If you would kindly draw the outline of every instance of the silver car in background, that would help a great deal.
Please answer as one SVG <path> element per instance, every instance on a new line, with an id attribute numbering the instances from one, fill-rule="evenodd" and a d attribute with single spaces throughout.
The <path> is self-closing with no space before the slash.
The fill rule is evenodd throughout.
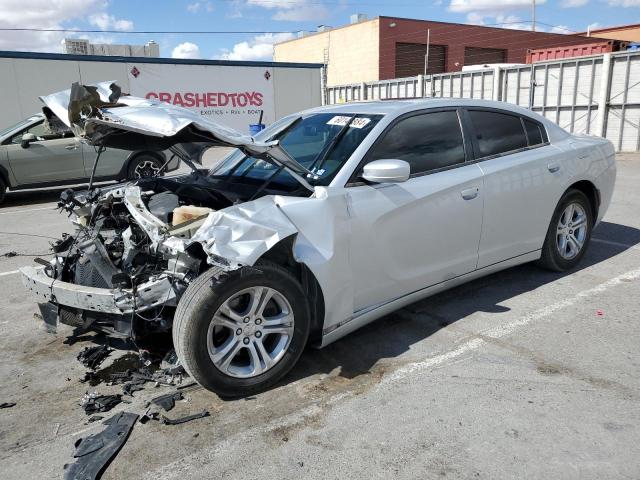
<path id="1" fill-rule="evenodd" d="M 0 131 L 0 205 L 7 189 L 14 190 L 80 183 L 88 179 L 91 175 L 96 152 L 94 147 L 82 142 L 69 130 L 64 133 L 54 133 L 48 129 L 44 114 L 36 114 L 12 126 Z M 102 153 L 96 172 L 96 181 L 133 179 L 158 174 L 169 157 L 163 152 L 139 151 L 131 151 L 111 148 Z M 177 159 L 164 168 L 162 173 L 176 169 L 179 163 Z"/>
<path id="2" fill-rule="evenodd" d="M 551 270 L 564 272 L 576 266 L 586 252 L 592 232 L 609 207 L 616 176 L 614 147 L 603 138 L 573 135 L 533 112 L 510 104 L 479 100 L 445 99 L 364 102 L 320 107 L 281 119 L 253 139 L 177 107 L 125 96 L 106 104 L 114 85 L 102 84 L 90 91 L 101 94 L 92 106 L 99 116 L 79 117 L 72 126 L 77 135 L 102 146 L 129 144 L 131 149 L 151 141 L 180 154 L 180 145 L 233 146 L 237 149 L 207 173 L 197 169 L 184 177 L 145 179 L 64 199 L 79 230 L 62 242 L 47 269 L 22 268 L 23 282 L 59 321 L 136 338 L 149 332 L 172 331 L 174 349 L 187 371 L 202 386 L 223 395 L 246 395 L 271 386 L 293 367 L 308 344 L 322 347 L 403 306 L 473 279 L 531 261 Z M 69 91 L 43 98 L 63 119 Z"/>

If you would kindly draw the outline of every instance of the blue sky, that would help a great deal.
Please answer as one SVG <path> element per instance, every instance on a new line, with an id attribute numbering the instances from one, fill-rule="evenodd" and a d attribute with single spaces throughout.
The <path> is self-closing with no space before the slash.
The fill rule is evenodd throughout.
<path id="1" fill-rule="evenodd" d="M 89 38 L 93 41 L 112 43 L 145 43 L 151 39 L 160 44 L 161 56 L 185 58 L 226 58 L 242 60 L 271 59 L 273 42 L 291 37 L 293 32 L 304 30 L 314 31 L 319 24 L 338 26 L 347 24 L 352 13 L 365 13 L 371 18 L 381 15 L 478 24 L 501 24 L 508 28 L 530 29 L 531 0 L 221 0 L 0 0 L 0 28 L 56 28 L 116 30 L 116 33 L 70 34 L 65 36 Z M 540 29 L 561 33 L 586 30 L 588 25 L 605 26 L 640 22 L 640 0 L 537 0 L 537 17 Z M 0 50 L 61 51 L 60 43 L 65 34 L 56 32 L 14 32 L 0 31 Z M 286 33 L 256 35 L 246 34 L 202 35 L 176 34 L 135 34 L 130 32 L 143 30 L 183 31 L 204 30 L 266 31 Z"/>

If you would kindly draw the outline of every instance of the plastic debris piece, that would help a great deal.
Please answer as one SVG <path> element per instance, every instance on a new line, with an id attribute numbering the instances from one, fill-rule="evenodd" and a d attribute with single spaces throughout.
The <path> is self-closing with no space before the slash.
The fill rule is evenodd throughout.
<path id="1" fill-rule="evenodd" d="M 197 419 L 207 417 L 210 415 L 208 411 L 204 410 L 205 411 L 195 414 L 177 418 L 175 419 L 170 419 L 163 415 L 162 414 L 160 420 L 162 424 L 167 425 L 176 425 L 188 422 Z"/>
<path id="2" fill-rule="evenodd" d="M 179 391 L 167 394 L 156 397 L 152 399 L 147 403 L 147 407 L 153 404 L 159 406 L 167 412 L 174 408 L 175 404 L 175 401 L 183 399 L 183 393 Z"/>
<path id="3" fill-rule="evenodd" d="M 91 423 L 98 421 L 103 419 L 105 417 L 98 415 L 94 415 L 90 417 L 89 416 L 88 422 Z"/>
<path id="4" fill-rule="evenodd" d="M 122 412 L 102 423 L 108 427 L 101 432 L 78 440 L 75 445 L 76 449 L 74 454 L 75 464 L 65 464 L 64 480 L 95 480 L 99 479 L 128 438 L 130 433 L 138 418 L 137 414 Z"/>
<path id="5" fill-rule="evenodd" d="M 604 312 L 601 310 L 596 310 L 596 316 L 604 316 Z"/>
<path id="6" fill-rule="evenodd" d="M 99 412 L 105 412 L 110 410 L 122 401 L 122 395 L 99 395 L 95 392 L 87 392 L 83 398 L 82 402 L 82 406 L 88 416 Z"/>
<path id="7" fill-rule="evenodd" d="M 108 346 L 104 345 L 97 345 L 99 346 L 87 347 L 78 354 L 77 359 L 86 367 L 92 370 L 96 370 L 105 359 L 113 351 Z"/>
<path id="8" fill-rule="evenodd" d="M 0 409 L 10 408 L 15 406 L 17 404 L 14 402 L 4 402 L 0 404 Z"/>
<path id="9" fill-rule="evenodd" d="M 122 389 L 123 395 L 129 396 L 133 396 L 133 393 L 144 389 L 144 385 L 147 381 L 143 379 L 133 380 L 126 383 L 122 385 Z"/>

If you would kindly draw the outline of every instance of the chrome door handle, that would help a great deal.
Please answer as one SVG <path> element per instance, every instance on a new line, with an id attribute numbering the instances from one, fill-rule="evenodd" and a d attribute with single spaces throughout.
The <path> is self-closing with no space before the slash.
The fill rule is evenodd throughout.
<path id="1" fill-rule="evenodd" d="M 65 146 L 65 149 L 70 150 L 74 150 L 78 148 L 78 147 L 79 146 L 71 144 L 73 145 L 69 145 Z"/>
<path id="2" fill-rule="evenodd" d="M 475 198 L 477 197 L 479 192 L 479 188 L 477 187 L 471 187 L 473 188 L 466 189 L 461 191 L 462 198 L 466 200 L 470 200 Z"/>
<path id="3" fill-rule="evenodd" d="M 547 165 L 549 172 L 554 173 L 560 170 L 560 165 L 557 163 L 551 163 Z"/>

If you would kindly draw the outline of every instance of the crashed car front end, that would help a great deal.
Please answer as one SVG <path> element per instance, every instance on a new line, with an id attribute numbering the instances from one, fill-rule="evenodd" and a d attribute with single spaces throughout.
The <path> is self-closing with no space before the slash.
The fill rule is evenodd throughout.
<path id="1" fill-rule="evenodd" d="M 52 327 L 61 322 L 78 327 L 95 329 L 121 336 L 168 331 L 179 298 L 193 279 L 213 264 L 229 271 L 252 263 L 279 241 L 296 232 L 295 228 L 279 210 L 272 196 L 257 198 L 246 204 L 247 194 L 233 192 L 233 188 L 221 192 L 190 159 L 201 157 L 202 149 L 219 146 L 237 148 L 249 155 L 273 162 L 298 178 L 307 197 L 313 190 L 301 176 L 309 173 L 286 154 L 275 142 L 261 142 L 216 124 L 203 122 L 190 112 L 171 106 L 127 96 L 120 97 L 120 90 L 115 84 L 108 82 L 93 87 L 74 84 L 72 89 L 41 98 L 48 109 L 79 137 L 98 147 L 125 146 L 131 150 L 142 144 L 159 149 L 169 148 L 195 171 L 182 177 L 145 179 L 132 183 L 73 192 L 69 190 L 62 193 L 59 206 L 71 216 L 76 230 L 53 245 L 54 258 L 38 267 L 24 267 L 21 271 L 24 285 L 37 296 L 44 320 Z"/>

